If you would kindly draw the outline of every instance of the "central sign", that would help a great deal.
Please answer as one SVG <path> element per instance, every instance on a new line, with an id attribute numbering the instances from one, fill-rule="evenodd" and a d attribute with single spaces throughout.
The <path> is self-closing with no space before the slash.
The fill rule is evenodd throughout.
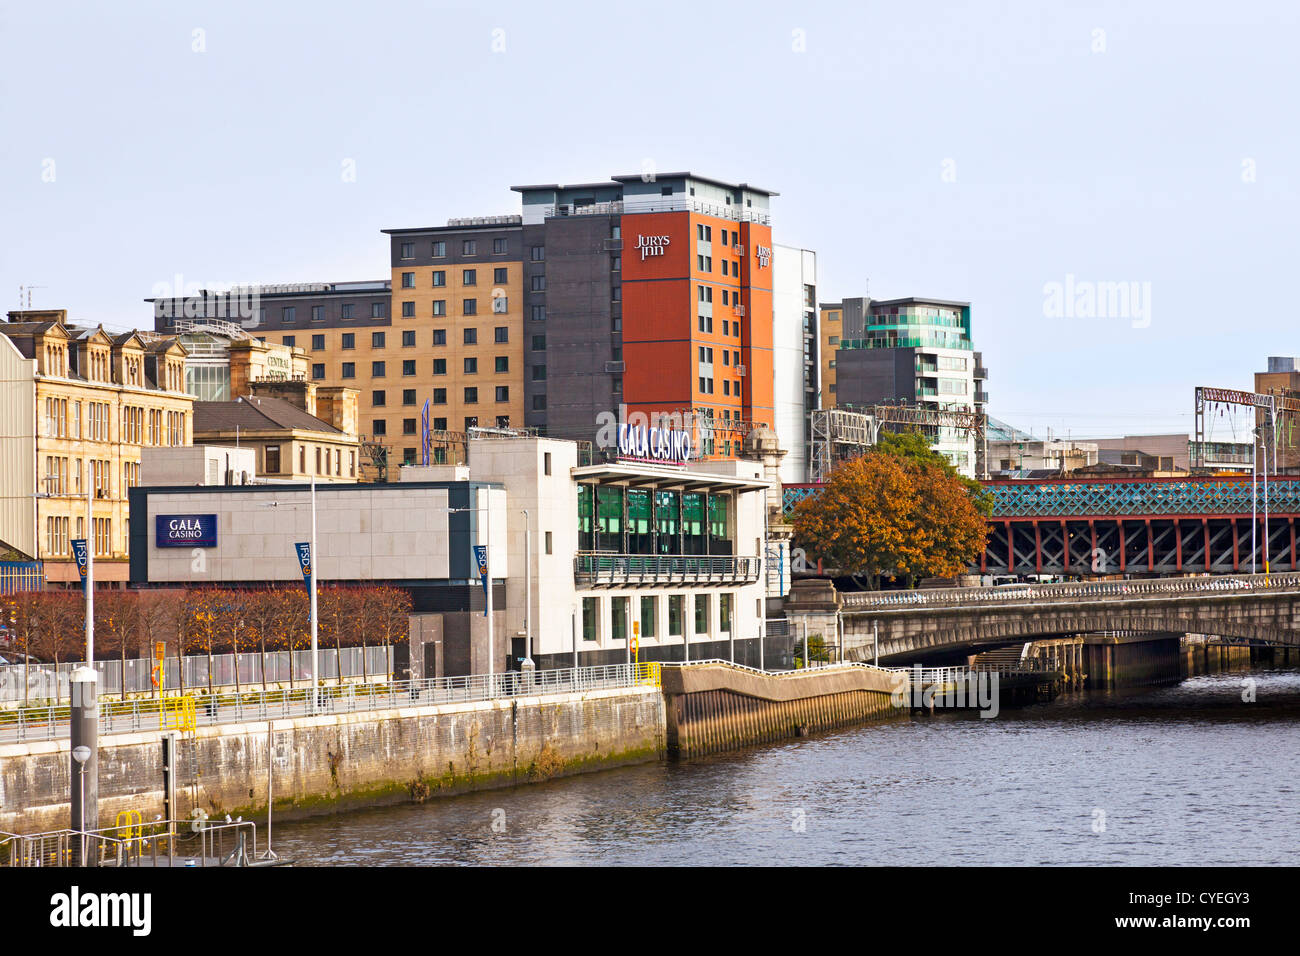
<path id="1" fill-rule="evenodd" d="M 196 547 L 211 548 L 217 546 L 217 516 L 213 514 L 193 514 L 189 515 L 156 515 L 155 536 L 156 547 Z"/>
<path id="2" fill-rule="evenodd" d="M 693 450 L 691 435 L 686 431 L 637 425 L 620 424 L 617 431 L 619 456 L 660 461 L 683 462 L 689 459 Z"/>
<path id="3" fill-rule="evenodd" d="M 652 236 L 638 235 L 634 248 L 640 252 L 641 261 L 651 256 L 663 256 L 670 243 L 670 237 L 666 235 L 658 235 Z"/>

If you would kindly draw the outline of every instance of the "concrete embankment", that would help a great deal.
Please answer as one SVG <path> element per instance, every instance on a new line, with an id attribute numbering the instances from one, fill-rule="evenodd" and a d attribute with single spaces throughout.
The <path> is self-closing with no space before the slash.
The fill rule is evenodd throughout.
<path id="1" fill-rule="evenodd" d="M 138 811 L 146 822 L 167 811 L 168 792 L 174 793 L 174 818 L 188 818 L 198 809 L 210 817 L 265 815 L 270 768 L 276 820 L 360 807 L 423 800 L 430 796 L 534 782 L 573 773 L 662 759 L 665 750 L 663 697 L 655 687 L 633 688 L 290 719 L 204 727 L 175 737 L 176 758 L 167 766 L 163 731 L 117 734 L 101 738 L 99 762 L 100 826 L 112 825 L 120 811 Z M 70 760 L 68 739 L 0 745 L 0 831 L 33 833 L 69 825 Z"/>
<path id="2" fill-rule="evenodd" d="M 905 678 L 900 674 L 858 667 L 798 672 L 778 676 L 726 666 L 697 665 L 663 669 L 667 751 L 670 756 L 686 758 L 892 717 L 906 717 L 909 709 L 892 704 L 891 696 Z"/>

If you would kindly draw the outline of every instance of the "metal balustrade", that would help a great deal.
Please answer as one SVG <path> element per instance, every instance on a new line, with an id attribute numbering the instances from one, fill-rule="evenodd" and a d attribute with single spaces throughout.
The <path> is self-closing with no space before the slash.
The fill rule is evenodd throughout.
<path id="1" fill-rule="evenodd" d="M 1021 604 L 1029 601 L 1068 602 L 1084 599 L 1157 597 L 1161 596 L 1268 593 L 1300 591 L 1300 573 L 1289 572 L 1281 574 L 1265 574 L 1050 584 L 1029 584 L 992 587 L 846 593 L 841 595 L 844 608 L 856 610 L 894 610 L 945 607 L 977 607 Z"/>
<path id="2" fill-rule="evenodd" d="M 350 684 L 318 687 L 315 714 L 351 713 L 497 699 L 659 685 L 660 673 L 657 662 L 624 664 L 390 682 L 386 684 Z M 143 731 L 190 730 L 205 726 L 306 716 L 313 714 L 310 686 L 295 689 L 196 695 L 100 702 L 99 734 L 104 735 Z M 0 742 L 67 738 L 69 731 L 69 706 L 0 710 Z"/>
<path id="3" fill-rule="evenodd" d="M 586 552 L 575 555 L 574 562 L 575 583 L 583 587 L 705 583 L 726 584 L 748 584 L 759 580 L 761 563 L 758 557 L 705 555 L 653 555 Z"/>
<path id="4" fill-rule="evenodd" d="M 118 867 L 178 865 L 202 867 L 215 866 L 248 865 L 258 858 L 256 826 L 250 821 L 209 821 L 204 818 L 186 820 L 142 822 L 84 831 L 64 829 L 28 835 L 0 832 L 0 866 L 19 867 L 76 866 L 83 857 L 85 867 Z"/>

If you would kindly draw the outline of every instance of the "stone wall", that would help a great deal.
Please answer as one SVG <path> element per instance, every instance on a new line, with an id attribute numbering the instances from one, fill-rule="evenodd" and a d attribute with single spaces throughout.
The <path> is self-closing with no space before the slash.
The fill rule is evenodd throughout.
<path id="1" fill-rule="evenodd" d="M 424 800 L 433 795 L 511 785 L 595 769 L 658 760 L 665 753 L 663 699 L 657 688 L 650 687 L 340 715 L 328 715 L 204 728 L 179 738 L 175 785 L 177 818 L 187 818 L 199 807 L 211 817 L 261 818 L 266 810 L 268 763 L 272 769 L 275 819 L 299 817 L 356 807 Z M 0 831 L 33 833 L 69 825 L 69 744 L 66 740 L 0 745 Z M 112 826 L 119 811 L 138 810 L 146 821 L 164 812 L 163 732 L 153 731 L 102 737 L 99 761 L 100 826 Z"/>

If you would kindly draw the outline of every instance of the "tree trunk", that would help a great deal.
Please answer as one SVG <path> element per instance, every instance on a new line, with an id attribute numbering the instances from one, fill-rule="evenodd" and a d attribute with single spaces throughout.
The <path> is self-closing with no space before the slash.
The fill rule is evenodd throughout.
<path id="1" fill-rule="evenodd" d="M 261 638 L 259 642 L 259 652 L 261 672 L 261 681 L 264 695 L 267 689 L 266 670 L 266 662 L 265 639 Z"/>

